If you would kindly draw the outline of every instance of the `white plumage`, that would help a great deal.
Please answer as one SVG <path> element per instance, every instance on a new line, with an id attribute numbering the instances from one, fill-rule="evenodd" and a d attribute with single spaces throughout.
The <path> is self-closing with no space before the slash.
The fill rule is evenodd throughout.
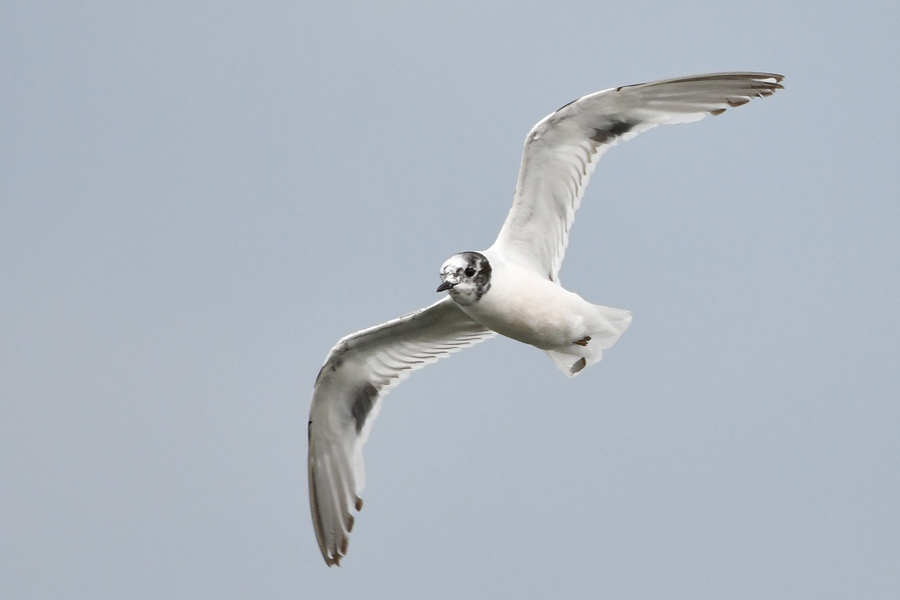
<path id="1" fill-rule="evenodd" d="M 614 88 L 585 96 L 568 104 L 538 122 L 527 136 L 513 205 L 495 243 L 485 251 L 457 254 L 442 265 L 440 290 L 450 295 L 425 309 L 345 337 L 331 350 L 316 380 L 310 412 L 308 469 L 311 512 L 318 542 L 327 565 L 337 564 L 346 553 L 355 510 L 360 510 L 364 478 L 362 447 L 386 393 L 415 370 L 499 333 L 547 351 L 560 371 L 571 377 L 598 360 L 628 327 L 632 318 L 627 311 L 591 304 L 561 287 L 558 276 L 574 217 L 597 161 L 609 147 L 658 125 L 690 122 L 774 93 L 784 77 L 775 74 L 743 72 L 710 74 Z"/>

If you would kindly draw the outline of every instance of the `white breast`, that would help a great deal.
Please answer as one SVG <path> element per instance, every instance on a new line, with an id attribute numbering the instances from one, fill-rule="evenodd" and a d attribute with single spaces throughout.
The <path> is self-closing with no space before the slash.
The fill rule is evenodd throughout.
<path id="1" fill-rule="evenodd" d="M 567 345 L 583 336 L 586 315 L 590 305 L 579 296 L 564 289 L 555 283 L 519 266 L 488 256 L 493 270 L 490 289 L 477 303 L 461 307 L 470 317 L 485 326 L 503 335 L 545 350 Z"/>

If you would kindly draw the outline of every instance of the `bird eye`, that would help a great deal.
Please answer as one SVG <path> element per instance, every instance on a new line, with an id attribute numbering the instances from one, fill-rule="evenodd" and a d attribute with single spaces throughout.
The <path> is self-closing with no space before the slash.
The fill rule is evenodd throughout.
<path id="1" fill-rule="evenodd" d="M 470 266 L 471 267 L 466 268 L 464 272 L 464 273 L 467 277 L 471 277 L 475 274 L 475 270 L 474 268 Z"/>

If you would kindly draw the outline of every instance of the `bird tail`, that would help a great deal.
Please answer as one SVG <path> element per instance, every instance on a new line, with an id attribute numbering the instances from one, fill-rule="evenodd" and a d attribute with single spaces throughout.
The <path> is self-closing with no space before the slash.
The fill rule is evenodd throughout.
<path id="1" fill-rule="evenodd" d="M 594 313 L 590 316 L 587 326 L 587 342 L 583 345 L 575 343 L 568 346 L 546 351 L 559 370 L 569 377 L 573 377 L 587 367 L 600 361 L 602 357 L 602 351 L 611 347 L 630 325 L 632 318 L 630 311 L 597 305 L 593 305 Z"/>

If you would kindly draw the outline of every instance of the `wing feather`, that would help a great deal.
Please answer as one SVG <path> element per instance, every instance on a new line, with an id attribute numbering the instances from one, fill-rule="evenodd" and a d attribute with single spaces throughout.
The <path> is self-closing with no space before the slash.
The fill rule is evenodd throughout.
<path id="1" fill-rule="evenodd" d="M 361 509 L 360 495 L 365 485 L 362 448 L 381 405 L 381 399 L 413 371 L 455 352 L 496 335 L 468 317 L 448 296 L 432 306 L 341 339 L 329 354 L 316 380 L 310 411 L 308 469 L 311 513 L 317 539 L 325 561 L 329 566 L 338 564 L 347 551 L 348 537 L 355 521 L 350 508 Z"/>
<path id="2" fill-rule="evenodd" d="M 626 141 L 657 125 L 692 122 L 701 119 L 708 113 L 717 115 L 729 108 L 745 104 L 753 98 L 769 96 L 782 87 L 783 76 L 769 73 L 740 72 L 709 74 L 613 88 L 585 96 L 569 103 L 537 123 L 527 136 L 515 196 L 511 210 L 492 249 L 558 283 L 558 274 L 568 242 L 569 232 L 586 187 L 600 157 L 620 140 Z"/>

